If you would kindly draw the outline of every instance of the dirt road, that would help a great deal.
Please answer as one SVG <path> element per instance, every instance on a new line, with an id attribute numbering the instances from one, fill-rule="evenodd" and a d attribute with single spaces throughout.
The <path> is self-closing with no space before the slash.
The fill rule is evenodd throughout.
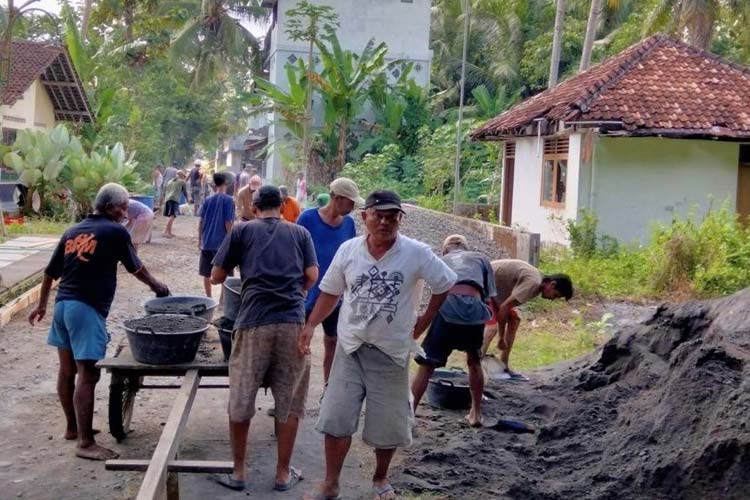
<path id="1" fill-rule="evenodd" d="M 57 365 L 57 352 L 46 344 L 50 308 L 44 321 L 32 329 L 21 314 L 0 331 L 0 437 L 0 499 L 130 499 L 137 493 L 143 473 L 105 471 L 102 463 L 74 458 L 74 443 L 63 440 L 64 422 L 55 389 Z M 243 495 L 231 492 L 207 480 L 204 474 L 184 474 L 180 476 L 182 498 L 189 500 L 206 498 L 297 499 L 323 475 L 322 438 L 314 429 L 322 383 L 321 337 L 316 337 L 308 415 L 300 429 L 294 464 L 303 470 L 306 479 L 291 492 L 284 494 L 271 492 L 276 452 L 272 421 L 264 412 L 273 405 L 271 396 L 260 395 L 257 402 L 260 409 L 251 426 L 251 441 L 248 464 L 251 475 L 250 489 Z M 132 424 L 134 432 L 120 445 L 108 434 L 107 407 L 109 376 L 104 374 L 97 388 L 95 427 L 102 430 L 98 439 L 102 444 L 118 451 L 122 458 L 149 458 L 170 410 L 175 391 L 163 390 L 145 390 L 138 393 Z M 171 240 L 162 239 L 157 228 L 151 244 L 143 246 L 140 253 L 145 265 L 159 278 L 167 283 L 174 294 L 202 294 L 202 284 L 197 273 L 196 219 L 186 216 L 179 218 L 175 226 L 178 238 Z M 224 389 L 205 389 L 198 392 L 183 442 L 181 458 L 230 460 L 226 408 L 228 391 Z M 123 271 L 118 277 L 119 285 L 108 323 L 112 337 L 109 349 L 110 355 L 124 336 L 121 321 L 142 314 L 142 301 L 152 296 L 147 288 Z M 343 488 L 349 498 L 368 497 L 371 468 L 363 465 L 369 458 L 369 451 L 356 440 L 355 448 L 345 467 Z"/>

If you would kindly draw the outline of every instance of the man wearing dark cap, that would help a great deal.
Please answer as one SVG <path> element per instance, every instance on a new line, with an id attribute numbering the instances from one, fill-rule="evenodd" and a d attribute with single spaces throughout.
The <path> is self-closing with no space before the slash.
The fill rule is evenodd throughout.
<path id="1" fill-rule="evenodd" d="M 256 219 L 234 226 L 229 237 L 224 240 L 213 262 L 212 283 L 219 284 L 224 282 L 230 270 L 239 265 L 242 282 L 241 304 L 234 326 L 232 351 L 229 362 L 230 393 L 229 404 L 230 437 L 234 462 L 233 474 L 213 477 L 222 485 L 235 490 L 244 490 L 246 482 L 245 455 L 250 421 L 255 413 L 255 397 L 264 380 L 270 385 L 274 397 L 278 456 L 274 490 L 287 491 L 302 478 L 301 472 L 290 465 L 299 421 L 304 415 L 310 372 L 309 352 L 299 352 L 300 339 L 305 318 L 305 292 L 317 282 L 318 266 L 311 237 L 305 228 L 282 221 L 280 217 L 282 198 L 279 189 L 273 186 L 263 186 L 254 193 L 253 203 Z"/>
<path id="2" fill-rule="evenodd" d="M 390 191 L 377 191 L 367 197 L 362 216 L 368 234 L 348 240 L 341 245 L 319 286 L 320 294 L 301 335 L 300 352 L 308 352 L 314 328 L 329 316 L 343 296 L 339 319 L 338 342 L 316 429 L 325 434 L 326 477 L 316 490 L 303 497 L 308 500 L 339 498 L 339 477 L 354 434 L 357 430 L 362 403 L 366 400 L 363 440 L 374 448 L 376 464 L 372 485 L 374 498 L 385 500 L 396 498 L 396 494 L 388 479 L 388 469 L 397 447 L 410 445 L 412 437 L 411 429 L 413 418 L 409 400 L 409 357 L 417 348 L 415 341 L 433 319 L 456 280 L 456 274 L 425 244 L 398 234 L 403 212 L 399 195 Z M 422 279 L 430 286 L 433 294 L 423 315 L 418 317 L 416 309 L 420 302 Z"/>

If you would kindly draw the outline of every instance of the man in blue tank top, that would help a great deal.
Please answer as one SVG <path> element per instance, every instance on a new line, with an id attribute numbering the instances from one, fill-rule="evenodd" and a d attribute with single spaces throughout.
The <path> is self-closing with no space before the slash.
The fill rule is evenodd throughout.
<path id="1" fill-rule="evenodd" d="M 320 208 L 312 208 L 304 211 L 296 222 L 307 229 L 311 235 L 317 256 L 320 271 L 318 280 L 315 285 L 308 293 L 305 304 L 306 316 L 310 314 L 320 293 L 319 285 L 340 246 L 346 241 L 355 237 L 356 233 L 354 220 L 349 215 L 356 205 L 361 207 L 365 201 L 360 197 L 357 185 L 350 179 L 341 177 L 334 180 L 329 186 L 330 198 L 327 204 Z M 329 316 L 322 323 L 324 334 L 324 379 L 327 383 L 336 347 L 337 337 L 337 326 L 339 315 L 340 303 Z"/>

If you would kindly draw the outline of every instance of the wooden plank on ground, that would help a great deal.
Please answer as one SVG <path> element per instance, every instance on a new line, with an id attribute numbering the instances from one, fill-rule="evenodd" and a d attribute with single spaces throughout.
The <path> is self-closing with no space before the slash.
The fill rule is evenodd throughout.
<path id="1" fill-rule="evenodd" d="M 167 467 L 169 472 L 184 473 L 231 473 L 233 470 L 233 462 L 229 461 L 180 460 L 173 460 L 169 462 Z M 126 459 L 115 459 L 105 461 L 105 469 L 115 471 L 138 471 L 142 472 L 147 470 L 152 460 Z"/>
<path id="2" fill-rule="evenodd" d="M 8 324 L 13 318 L 17 314 L 38 301 L 41 290 L 41 283 L 9 302 L 0 309 L 0 328 L 1 328 Z M 53 290 L 57 285 L 57 281 L 53 285 Z M 48 310 L 48 315 L 51 313 Z"/>
<path id="3" fill-rule="evenodd" d="M 181 436 L 186 425 L 189 415 L 200 381 L 198 370 L 188 370 L 183 379 L 183 386 L 176 398 L 147 470 L 136 500 L 167 500 L 167 479 L 169 462 L 174 460 L 178 450 Z"/>

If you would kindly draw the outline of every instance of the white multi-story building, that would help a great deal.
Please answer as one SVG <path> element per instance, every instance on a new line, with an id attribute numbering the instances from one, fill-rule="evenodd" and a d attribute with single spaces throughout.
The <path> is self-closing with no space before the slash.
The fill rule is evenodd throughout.
<path id="1" fill-rule="evenodd" d="M 402 60 L 413 64 L 411 76 L 417 83 L 426 87 L 429 83 L 431 59 L 430 40 L 430 0 L 312 0 L 311 3 L 333 7 L 338 17 L 337 35 L 342 48 L 360 54 L 371 39 L 376 43 L 385 42 L 388 47 L 388 60 Z M 308 47 L 304 41 L 292 41 L 286 32 L 287 12 L 298 4 L 298 0 L 264 0 L 263 5 L 273 10 L 272 23 L 266 43 L 267 50 L 266 65 L 269 80 L 283 88 L 287 88 L 285 67 L 299 58 L 306 59 Z M 272 152 L 267 161 L 265 177 L 270 180 L 283 178 L 283 155 L 278 152 Z M 268 143 L 276 144 L 287 132 L 269 116 Z M 402 70 L 400 66 L 391 68 L 391 77 L 396 80 Z M 321 111 L 314 106 L 314 124 L 319 124 Z"/>

